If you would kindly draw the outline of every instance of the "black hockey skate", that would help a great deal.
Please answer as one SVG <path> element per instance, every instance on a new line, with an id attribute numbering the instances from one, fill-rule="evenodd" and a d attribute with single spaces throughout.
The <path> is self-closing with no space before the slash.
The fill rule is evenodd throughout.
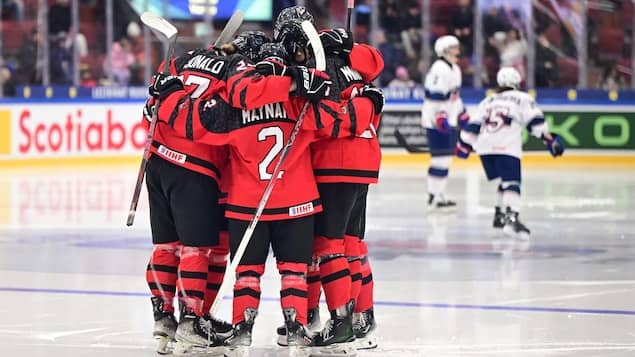
<path id="1" fill-rule="evenodd" d="M 319 307 L 314 309 L 309 309 L 307 317 L 308 323 L 306 327 L 309 331 L 310 336 L 312 334 L 320 329 L 320 324 Z M 278 338 L 277 343 L 280 346 L 287 347 L 287 336 L 286 338 L 287 329 L 286 324 L 277 328 L 277 334 Z"/>
<path id="2" fill-rule="evenodd" d="M 376 327 L 373 308 L 372 308 L 360 313 L 353 313 L 353 330 L 356 336 L 355 345 L 356 349 L 360 350 L 369 349 L 377 348 L 377 340 L 373 333 Z"/>
<path id="3" fill-rule="evenodd" d="M 156 352 L 159 354 L 171 354 L 173 346 L 172 345 L 175 340 L 175 335 L 177 328 L 177 321 L 172 312 L 164 311 L 164 300 L 160 297 L 152 297 L 151 300 L 153 308 L 153 314 L 155 323 L 153 330 L 153 336 L 156 342 Z"/>
<path id="4" fill-rule="evenodd" d="M 508 236 L 520 239 L 525 240 L 529 239 L 530 231 L 525 225 L 520 222 L 518 217 L 519 213 L 511 210 L 508 206 L 506 211 L 505 220 L 505 224 L 503 228 L 503 232 Z"/>
<path id="5" fill-rule="evenodd" d="M 331 319 L 327 321 L 323 329 L 316 334 L 313 339 L 315 348 L 313 349 L 312 356 L 332 356 L 336 355 L 351 356 L 356 355 L 355 347 L 350 344 L 355 340 L 355 335 L 353 331 L 352 320 L 353 300 L 347 304 L 335 310 L 331 311 Z"/>
<path id="6" fill-rule="evenodd" d="M 243 312 L 244 320 L 235 325 L 231 334 L 224 342 L 228 349 L 225 356 L 243 356 L 248 353 L 247 348 L 252 344 L 252 330 L 258 311 L 255 309 L 248 308 Z"/>
<path id="7" fill-rule="evenodd" d="M 439 195 L 429 194 L 428 201 L 428 209 L 435 209 L 441 211 L 448 211 L 452 210 L 456 208 L 456 202 L 446 199 L 443 195 Z"/>
<path id="8" fill-rule="evenodd" d="M 211 324 L 212 328 L 216 334 L 218 340 L 223 341 L 228 338 L 232 334 L 233 330 L 233 326 L 229 323 L 223 320 L 217 319 L 213 317 L 208 313 L 202 317 Z"/>
<path id="9" fill-rule="evenodd" d="M 197 316 L 182 303 L 181 306 L 180 320 L 175 334 L 175 338 L 177 342 L 174 348 L 174 354 L 201 353 L 206 353 L 209 355 L 222 355 L 224 352 L 223 342 L 218 339 L 210 321 L 202 317 Z"/>
<path id="10" fill-rule="evenodd" d="M 307 347 L 313 343 L 308 328 L 300 323 L 296 319 L 296 310 L 293 308 L 282 309 L 285 318 L 285 322 L 287 346 L 295 351 L 289 353 L 296 355 L 302 355 L 301 351 L 304 351 L 304 354 L 308 355 L 310 351 Z"/>
<path id="11" fill-rule="evenodd" d="M 500 207 L 495 207 L 495 213 L 493 221 L 493 227 L 496 228 L 501 229 L 504 227 L 505 223 L 505 214 Z"/>

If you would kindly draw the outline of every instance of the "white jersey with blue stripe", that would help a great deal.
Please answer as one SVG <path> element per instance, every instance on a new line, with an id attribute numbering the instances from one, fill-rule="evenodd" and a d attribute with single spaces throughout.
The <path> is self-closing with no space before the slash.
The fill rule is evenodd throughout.
<path id="1" fill-rule="evenodd" d="M 448 119 L 451 126 L 457 126 L 457 119 L 459 115 L 464 109 L 464 105 L 460 95 L 460 90 L 462 83 L 462 76 L 460 67 L 451 63 L 444 59 L 438 59 L 431 66 L 426 76 L 424 84 L 425 96 L 422 111 L 422 125 L 426 128 L 436 128 L 436 118 L 445 115 Z"/>
<path id="2" fill-rule="evenodd" d="M 518 158 L 522 158 L 522 129 L 527 128 L 530 133 L 539 138 L 548 130 L 542 110 L 537 106 L 535 100 L 525 92 L 509 89 L 490 96 L 481 101 L 477 110 L 476 115 L 472 116 L 468 124 L 461 133 L 461 140 L 471 145 L 479 155 L 498 154 L 510 155 Z"/>

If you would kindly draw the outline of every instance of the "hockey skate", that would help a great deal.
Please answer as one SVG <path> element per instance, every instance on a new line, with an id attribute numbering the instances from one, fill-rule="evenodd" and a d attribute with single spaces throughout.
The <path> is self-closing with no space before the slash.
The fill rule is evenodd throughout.
<path id="1" fill-rule="evenodd" d="M 505 214 L 500 207 L 495 207 L 495 213 L 493 221 L 493 227 L 498 229 L 502 229 L 504 227 L 505 223 Z"/>
<path id="2" fill-rule="evenodd" d="M 244 312 L 244 320 L 235 325 L 230 336 L 223 343 L 228 347 L 224 356 L 231 357 L 240 357 L 248 355 L 248 349 L 252 342 L 252 331 L 254 322 L 258 312 L 254 309 L 247 308 Z"/>
<path id="3" fill-rule="evenodd" d="M 315 335 L 313 339 L 314 347 L 311 356 L 321 357 L 332 356 L 356 356 L 356 350 L 352 343 L 355 339 L 355 335 L 353 329 L 352 320 L 353 300 L 347 304 L 335 310 L 331 311 L 331 319 L 327 321 L 322 330 Z"/>
<path id="4" fill-rule="evenodd" d="M 311 355 L 311 350 L 309 346 L 313 343 L 308 328 L 300 323 L 296 319 L 296 310 L 293 308 L 285 308 L 283 312 L 285 319 L 286 341 L 289 351 L 289 357 L 307 357 Z"/>
<path id="5" fill-rule="evenodd" d="M 505 224 L 503 228 L 503 232 L 508 236 L 523 240 L 529 240 L 530 231 L 525 225 L 520 222 L 518 217 L 519 213 L 511 210 L 508 206 L 506 211 L 505 220 Z"/>
<path id="6" fill-rule="evenodd" d="M 319 307 L 314 309 L 309 309 L 307 317 L 308 321 L 307 327 L 311 336 L 320 329 L 321 324 L 319 314 Z M 287 329 L 286 324 L 277 328 L 277 337 L 278 335 L 277 343 L 279 346 L 286 347 L 287 345 L 287 336 L 286 338 Z"/>
<path id="7" fill-rule="evenodd" d="M 174 354 L 176 355 L 205 353 L 208 356 L 222 356 L 225 351 L 222 342 L 218 340 L 212 326 L 211 322 L 202 317 L 199 317 L 188 311 L 184 304 L 181 307 L 180 320 L 175 335 L 176 343 L 174 347 Z"/>
<path id="8" fill-rule="evenodd" d="M 228 338 L 232 334 L 233 330 L 233 326 L 227 322 L 213 317 L 209 314 L 204 314 L 203 318 L 211 323 L 212 328 L 216 335 L 218 341 L 223 341 Z"/>
<path id="9" fill-rule="evenodd" d="M 360 313 L 353 313 L 353 330 L 356 336 L 355 345 L 356 349 L 359 350 L 373 349 L 378 346 L 376 337 L 374 333 L 376 326 L 373 309 L 372 308 Z"/>
<path id="10" fill-rule="evenodd" d="M 158 297 L 152 297 L 151 299 L 155 324 L 153 330 L 153 336 L 156 342 L 156 352 L 163 355 L 172 353 L 173 345 L 175 341 L 175 333 L 177 329 L 177 322 L 172 312 L 163 311 L 164 302 L 162 298 Z"/>
<path id="11" fill-rule="evenodd" d="M 428 210 L 434 210 L 442 212 L 447 212 L 452 211 L 456 209 L 456 202 L 450 200 L 446 198 L 441 194 L 433 195 L 435 194 L 428 194 Z"/>

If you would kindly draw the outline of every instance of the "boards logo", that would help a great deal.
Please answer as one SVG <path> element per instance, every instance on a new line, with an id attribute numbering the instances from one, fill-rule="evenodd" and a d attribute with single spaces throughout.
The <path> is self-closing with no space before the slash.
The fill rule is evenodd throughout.
<path id="1" fill-rule="evenodd" d="M 119 110 L 119 116 L 115 115 L 113 109 L 105 108 L 85 108 L 86 110 L 79 108 L 73 111 L 64 113 L 57 108 L 53 110 L 39 111 L 35 112 L 30 109 L 23 109 L 17 112 L 18 122 L 18 144 L 17 149 L 20 154 L 37 153 L 91 153 L 104 152 L 109 153 L 136 152 L 144 147 L 147 130 L 136 116 L 126 114 L 122 116 Z M 123 116 L 127 120 L 122 120 Z"/>

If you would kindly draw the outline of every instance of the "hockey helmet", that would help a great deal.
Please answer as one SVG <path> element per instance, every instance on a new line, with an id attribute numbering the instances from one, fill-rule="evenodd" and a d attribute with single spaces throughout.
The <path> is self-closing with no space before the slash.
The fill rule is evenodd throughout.
<path id="1" fill-rule="evenodd" d="M 235 38 L 232 43 L 236 48 L 237 52 L 250 59 L 251 61 L 256 62 L 259 60 L 259 52 L 262 45 L 272 42 L 263 31 L 244 31 Z"/>
<path id="2" fill-rule="evenodd" d="M 274 24 L 273 34 L 276 41 L 279 41 L 279 36 L 284 25 L 290 22 L 295 22 L 300 23 L 304 21 L 309 21 L 313 24 L 315 24 L 314 18 L 307 9 L 307 8 L 303 6 L 298 5 L 283 9 L 278 15 Z"/>
<path id="3" fill-rule="evenodd" d="M 279 43 L 272 42 L 268 43 L 262 45 L 258 54 L 259 60 L 263 60 L 269 58 L 273 58 L 282 62 L 286 64 L 288 61 L 288 55 L 283 45 Z"/>
<path id="4" fill-rule="evenodd" d="M 496 77 L 498 86 L 501 87 L 505 87 L 517 89 L 520 85 L 522 78 L 519 72 L 515 68 L 511 67 L 502 67 L 498 72 Z"/>
<path id="5" fill-rule="evenodd" d="M 438 57 L 444 57 L 448 49 L 452 47 L 456 47 L 460 46 L 459 40 L 454 36 L 450 35 L 446 35 L 439 38 L 435 41 L 434 48 L 435 52 Z"/>

